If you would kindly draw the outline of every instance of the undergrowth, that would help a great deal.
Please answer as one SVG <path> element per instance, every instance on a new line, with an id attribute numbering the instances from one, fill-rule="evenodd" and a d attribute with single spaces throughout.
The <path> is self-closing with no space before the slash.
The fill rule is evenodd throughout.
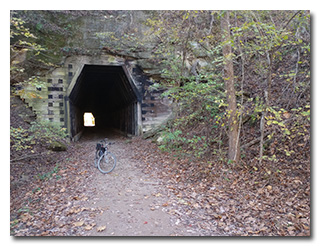
<path id="1" fill-rule="evenodd" d="M 11 148 L 16 151 L 20 151 L 22 150 L 29 149 L 33 151 L 32 149 L 34 145 L 39 144 L 47 146 L 56 141 L 62 141 L 62 142 L 66 141 L 67 136 L 66 129 L 61 127 L 59 124 L 53 122 L 47 121 L 34 121 L 36 122 L 31 122 L 31 126 L 27 129 L 20 126 L 16 127 L 10 126 L 10 140 Z"/>

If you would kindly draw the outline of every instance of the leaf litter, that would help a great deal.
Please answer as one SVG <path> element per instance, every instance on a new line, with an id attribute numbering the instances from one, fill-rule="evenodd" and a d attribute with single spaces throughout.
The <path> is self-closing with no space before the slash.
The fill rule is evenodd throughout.
<path id="1" fill-rule="evenodd" d="M 89 166 L 85 160 L 81 160 L 83 150 L 79 149 L 77 145 L 70 144 L 67 153 L 62 153 L 54 160 L 59 163 L 59 168 L 53 173 L 45 179 L 39 178 L 39 175 L 33 175 L 28 182 L 24 183 L 23 189 L 19 189 L 11 184 L 11 208 L 10 215 L 11 219 L 10 226 L 11 235 L 18 236 L 80 236 L 84 234 L 84 231 L 92 230 L 95 226 L 95 217 L 103 212 L 104 208 L 93 208 L 87 207 L 87 201 L 90 200 L 90 195 L 95 191 L 91 191 L 87 183 L 90 177 Z M 31 166 L 29 162 L 27 163 L 20 163 L 20 170 L 25 165 Z M 52 169 L 52 165 L 48 164 L 46 168 L 48 170 Z"/>
<path id="2" fill-rule="evenodd" d="M 172 216 L 173 225 L 184 226 L 191 235 L 208 236 L 310 236 L 310 168 L 301 169 L 284 163 L 282 170 L 267 174 L 261 169 L 256 170 L 247 166 L 231 169 L 222 163 L 210 164 L 185 158 L 177 158 L 172 154 L 162 152 L 151 141 L 135 138 L 130 142 L 130 147 L 135 154 L 134 159 L 139 163 L 137 167 L 143 172 L 160 180 L 162 188 L 156 193 L 149 195 L 165 199 L 163 203 L 149 207 L 152 212 L 162 208 Z M 67 153 L 61 154 L 59 161 L 59 169 L 48 178 L 41 180 L 37 175 L 29 182 L 25 182 L 23 187 L 19 189 L 15 186 L 11 187 L 11 235 L 20 236 L 81 236 L 94 229 L 99 233 L 107 229 L 104 225 L 97 227 L 95 218 L 109 208 L 93 208 L 87 207 L 87 203 L 95 192 L 88 184 L 92 174 L 91 165 L 83 156 L 87 155 L 89 146 L 83 146 L 90 143 L 75 144 L 70 145 Z"/>
<path id="3" fill-rule="evenodd" d="M 213 165 L 209 165 L 205 162 L 198 159 L 192 161 L 188 158 L 176 158 L 173 153 L 161 152 L 154 143 L 148 140 L 136 139 L 135 144 L 136 159 L 140 161 L 141 165 L 146 172 L 161 178 L 166 187 L 164 196 L 171 197 L 166 204 L 171 204 L 169 213 L 177 217 L 181 223 L 203 236 L 218 235 L 241 236 L 310 236 L 310 167 L 309 160 L 298 166 L 293 163 L 283 162 L 281 171 L 266 172 L 262 169 L 255 170 L 245 165 L 241 167 L 231 168 L 222 163 L 217 163 Z M 304 170 L 300 166 L 304 164 Z"/>

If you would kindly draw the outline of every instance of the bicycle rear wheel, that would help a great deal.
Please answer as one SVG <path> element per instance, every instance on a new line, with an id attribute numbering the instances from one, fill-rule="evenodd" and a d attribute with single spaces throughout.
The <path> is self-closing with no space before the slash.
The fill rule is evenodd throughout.
<path id="1" fill-rule="evenodd" d="M 105 174 L 110 172 L 115 168 L 116 164 L 116 157 L 110 152 L 106 152 L 99 158 L 98 163 L 98 167 L 99 171 Z"/>

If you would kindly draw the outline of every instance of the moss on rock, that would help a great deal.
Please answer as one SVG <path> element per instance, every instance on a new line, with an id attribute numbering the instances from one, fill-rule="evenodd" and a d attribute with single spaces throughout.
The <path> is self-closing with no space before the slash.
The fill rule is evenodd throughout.
<path id="1" fill-rule="evenodd" d="M 67 150 L 67 146 L 65 144 L 58 141 L 55 141 L 51 143 L 48 148 L 53 151 L 65 151 Z"/>

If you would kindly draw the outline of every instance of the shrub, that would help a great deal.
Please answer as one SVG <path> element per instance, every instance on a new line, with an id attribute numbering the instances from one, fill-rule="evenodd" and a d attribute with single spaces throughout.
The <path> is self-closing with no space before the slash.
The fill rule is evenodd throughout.
<path id="1" fill-rule="evenodd" d="M 52 122 L 46 121 L 38 121 L 40 122 L 34 121 L 36 122 L 31 122 L 31 125 L 29 129 L 25 129 L 21 127 L 16 128 L 14 127 L 10 127 L 10 138 L 11 148 L 17 151 L 28 149 L 32 149 L 32 145 L 39 143 L 47 147 L 51 145 L 54 142 L 60 141 L 64 142 L 67 136 L 66 129 L 61 127 L 60 125 Z"/>

